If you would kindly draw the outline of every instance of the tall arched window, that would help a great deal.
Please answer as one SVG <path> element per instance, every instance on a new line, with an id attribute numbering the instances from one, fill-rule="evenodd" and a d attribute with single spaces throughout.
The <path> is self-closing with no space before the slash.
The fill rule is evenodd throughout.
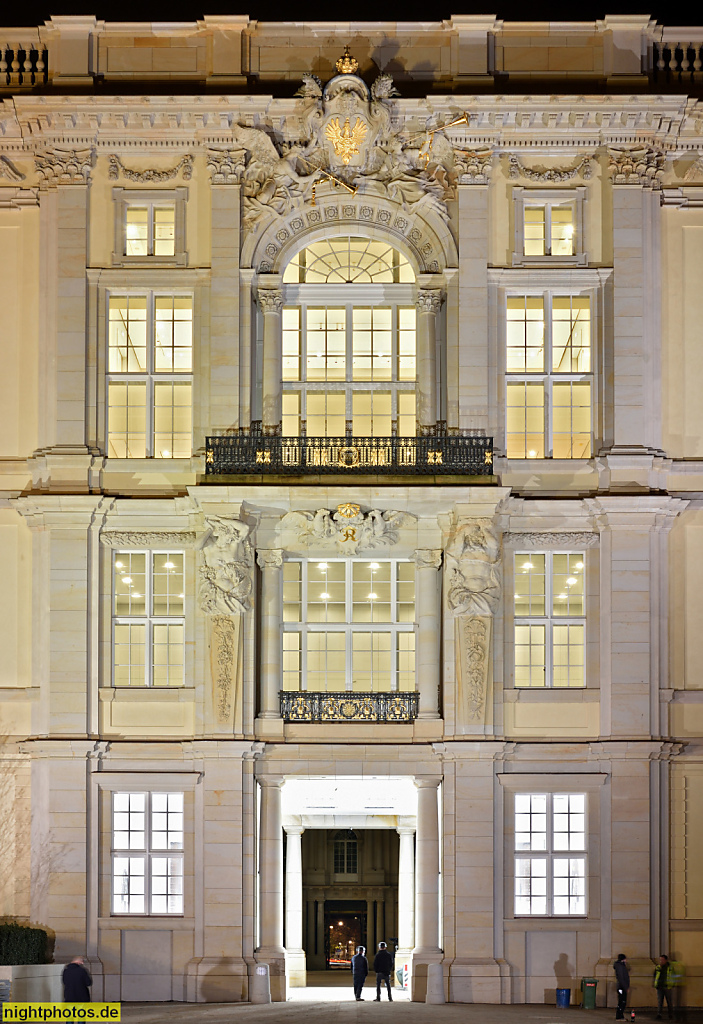
<path id="1" fill-rule="evenodd" d="M 358 839 L 356 834 L 352 829 L 338 831 L 334 837 L 334 874 L 358 874 Z"/>
<path id="2" fill-rule="evenodd" d="M 343 437 L 350 434 L 357 437 L 415 436 L 416 430 L 416 316 L 413 269 L 405 257 L 387 243 L 356 236 L 337 236 L 308 245 L 291 260 L 284 273 L 282 434 L 288 436 Z"/>

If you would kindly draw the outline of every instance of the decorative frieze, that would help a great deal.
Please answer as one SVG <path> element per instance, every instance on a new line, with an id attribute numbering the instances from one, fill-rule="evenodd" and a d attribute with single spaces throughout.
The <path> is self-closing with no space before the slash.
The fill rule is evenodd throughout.
<path id="1" fill-rule="evenodd" d="M 562 531 L 546 532 L 524 531 L 508 531 L 503 534 L 503 542 L 507 547 L 516 548 L 543 549 L 548 550 L 557 549 L 580 550 L 598 545 L 599 534 L 589 531 Z"/>
<path id="2" fill-rule="evenodd" d="M 234 722 L 235 701 L 237 692 L 241 625 L 241 617 L 237 615 L 214 615 L 211 620 L 210 633 L 210 649 L 213 708 L 217 724 L 221 726 L 232 726 Z"/>
<path id="3" fill-rule="evenodd" d="M 634 146 L 608 146 L 609 172 L 614 185 L 633 184 L 655 189 L 659 189 L 665 172 L 665 154 L 646 145 Z"/>
<path id="4" fill-rule="evenodd" d="M 118 156 L 112 153 L 109 157 L 109 167 L 108 176 L 110 180 L 117 180 L 121 177 L 136 183 L 159 183 L 171 180 L 181 174 L 184 181 L 192 179 L 194 157 L 190 154 L 185 155 L 173 168 L 161 170 L 150 167 L 140 171 L 126 167 Z"/>
<path id="5" fill-rule="evenodd" d="M 345 554 L 353 554 L 360 550 L 396 544 L 399 538 L 398 530 L 413 523 L 416 518 L 408 512 L 371 510 L 365 514 L 358 506 L 347 503 L 334 512 L 321 508 L 315 512 L 291 511 L 281 519 L 282 526 L 292 529 L 298 546 L 305 548 L 312 547 L 319 549 L 334 548 Z"/>
<path id="6" fill-rule="evenodd" d="M 459 701 L 469 722 L 482 722 L 485 718 L 485 714 L 489 675 L 490 645 L 492 630 L 492 616 L 462 615 L 456 619 L 456 635 L 459 675 Z"/>
<path id="7" fill-rule="evenodd" d="M 554 167 L 549 167 L 539 170 L 526 167 L 517 154 L 510 154 L 508 158 L 509 164 L 509 179 L 516 180 L 522 178 L 535 183 L 562 183 L 580 177 L 585 180 L 589 180 L 592 176 L 593 170 L 593 162 L 591 157 L 584 157 L 572 168 Z"/>
<path id="8" fill-rule="evenodd" d="M 104 530 L 101 534 L 101 542 L 105 547 L 121 549 L 126 548 L 144 548 L 149 549 L 165 547 L 172 550 L 191 547 L 195 544 L 196 534 L 192 531 L 130 531 Z"/>
<path id="9" fill-rule="evenodd" d="M 250 527 L 234 517 L 215 516 L 206 518 L 208 532 L 202 545 L 202 555 L 203 563 L 200 567 L 199 603 L 203 613 L 211 615 L 225 615 L 242 614 L 250 609 L 249 598 L 252 591 L 253 557 L 249 537 Z"/>
<path id="10" fill-rule="evenodd" d="M 92 147 L 78 149 L 66 147 L 46 148 L 35 155 L 35 165 L 41 184 L 50 187 L 69 184 L 77 184 L 84 185 L 88 183 L 94 163 L 94 151 Z"/>

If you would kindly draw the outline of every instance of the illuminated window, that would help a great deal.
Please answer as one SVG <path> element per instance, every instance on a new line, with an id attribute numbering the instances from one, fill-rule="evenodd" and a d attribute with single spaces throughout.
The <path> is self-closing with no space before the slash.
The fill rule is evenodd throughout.
<path id="1" fill-rule="evenodd" d="M 163 793 L 151 792 L 114 792 L 112 796 L 112 913 L 132 915 L 182 915 L 184 911 L 184 794 L 176 792 Z"/>
<path id="2" fill-rule="evenodd" d="M 514 839 L 515 843 L 514 910 L 516 916 L 585 916 L 587 912 L 586 871 L 586 794 L 516 794 L 515 796 L 514 819 Z"/>
<path id="3" fill-rule="evenodd" d="M 128 266 L 132 264 L 183 266 L 188 261 L 185 249 L 185 219 L 188 190 L 185 186 L 173 189 L 133 189 L 113 188 L 113 197 L 115 212 L 115 248 L 112 259 L 113 266 Z"/>
<path id="4" fill-rule="evenodd" d="M 589 458 L 592 453 L 592 356 L 590 296 L 578 294 L 560 295 L 546 293 L 508 297 L 506 316 L 506 449 L 508 458 Z"/>
<path id="5" fill-rule="evenodd" d="M 131 686 L 173 687 L 184 685 L 185 580 L 183 552 L 153 551 L 120 551 L 113 555 L 113 684 L 118 687 Z"/>
<path id="6" fill-rule="evenodd" d="M 583 208 L 586 192 L 585 187 L 581 186 L 573 189 L 529 189 L 519 187 L 513 188 L 515 231 L 515 247 L 512 260 L 513 267 L 535 264 L 571 266 L 583 265 L 588 261 L 584 248 L 584 223 Z"/>
<path id="7" fill-rule="evenodd" d="M 131 205 L 127 206 L 125 216 L 125 256 L 173 256 L 175 252 L 175 206 L 149 204 L 144 206 Z"/>
<path id="8" fill-rule="evenodd" d="M 516 687 L 539 687 L 568 688 L 585 686 L 585 583 L 584 574 L 585 558 L 583 553 L 566 552 L 530 553 L 515 553 L 514 560 L 514 678 Z"/>
<path id="9" fill-rule="evenodd" d="M 342 236 L 317 242 L 298 253 L 288 265 L 283 277 L 286 302 L 282 314 L 283 436 L 296 436 L 343 437 L 348 434 L 365 437 L 415 436 L 416 342 L 416 315 L 413 290 L 414 274 L 408 261 L 392 246 L 367 239 Z"/>
<path id="10" fill-rule="evenodd" d="M 188 295 L 166 295 L 149 292 L 145 294 L 109 295 L 108 307 L 108 456 L 119 458 L 186 458 L 192 454 L 192 437 L 193 299 Z"/>
<path id="11" fill-rule="evenodd" d="M 372 561 L 331 559 L 325 561 L 293 560 L 283 563 L 283 690 L 380 692 L 415 690 L 414 563 L 392 560 Z"/>
<path id="12" fill-rule="evenodd" d="M 358 871 L 358 839 L 356 833 L 351 830 L 338 831 L 334 837 L 334 843 L 333 854 L 334 862 L 333 866 L 334 874 L 349 874 L 356 875 Z"/>

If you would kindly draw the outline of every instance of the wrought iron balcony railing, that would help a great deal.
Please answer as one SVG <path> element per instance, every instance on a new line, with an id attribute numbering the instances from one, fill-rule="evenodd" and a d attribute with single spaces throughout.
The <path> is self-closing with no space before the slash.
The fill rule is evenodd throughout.
<path id="1" fill-rule="evenodd" d="M 441 475 L 455 474 L 476 476 L 493 475 L 493 455 L 492 438 L 480 436 L 359 437 L 286 437 L 252 434 L 244 435 L 208 436 L 206 443 L 206 471 L 207 475 L 280 474 L 295 475 L 305 473 L 325 474 L 342 473 L 352 475 L 372 474 Z"/>
<path id="2" fill-rule="evenodd" d="M 417 717 L 419 700 L 416 692 L 389 692 L 383 693 L 361 692 L 302 692 L 280 691 L 281 718 L 288 722 L 410 722 Z"/>

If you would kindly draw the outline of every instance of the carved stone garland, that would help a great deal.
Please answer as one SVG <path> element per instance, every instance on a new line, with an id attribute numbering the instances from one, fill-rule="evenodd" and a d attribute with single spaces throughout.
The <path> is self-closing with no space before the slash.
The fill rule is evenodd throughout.
<path id="1" fill-rule="evenodd" d="M 461 522 L 447 551 L 447 598 L 450 609 L 456 620 L 455 635 L 457 653 L 458 705 L 468 722 L 478 725 L 485 724 L 490 683 L 489 670 L 493 618 L 501 599 L 500 544 L 489 520 L 478 519 Z"/>
<path id="2" fill-rule="evenodd" d="M 202 546 L 202 563 L 199 569 L 200 582 L 198 596 L 201 609 L 210 618 L 209 633 L 213 707 L 217 724 L 230 730 L 234 729 L 236 712 L 241 692 L 242 615 L 249 610 L 253 581 L 253 554 L 249 537 L 250 527 L 234 517 L 205 517 L 208 531 Z"/>
<path id="3" fill-rule="evenodd" d="M 569 168 L 548 167 L 541 171 L 526 167 L 517 155 L 511 154 L 509 158 L 509 179 L 516 180 L 522 178 L 535 183 L 559 183 L 568 181 L 579 176 L 588 181 L 592 176 L 592 158 L 584 157 L 576 166 Z"/>
<path id="4" fill-rule="evenodd" d="M 181 171 L 183 180 L 188 180 L 192 178 L 194 157 L 190 154 L 186 154 L 173 168 L 161 170 L 150 168 L 141 171 L 137 171 L 126 167 L 117 155 L 109 155 L 109 167 L 108 176 L 110 180 L 118 180 L 120 176 L 136 183 L 158 183 L 174 179 Z"/>

